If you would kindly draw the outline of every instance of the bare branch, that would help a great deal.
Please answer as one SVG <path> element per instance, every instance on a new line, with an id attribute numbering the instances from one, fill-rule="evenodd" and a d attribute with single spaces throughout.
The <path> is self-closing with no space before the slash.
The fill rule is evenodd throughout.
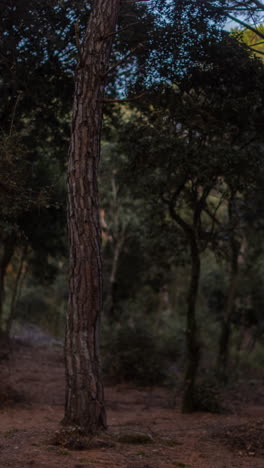
<path id="1" fill-rule="evenodd" d="M 140 23 L 138 22 L 133 22 L 135 23 L 131 23 L 124 27 L 117 30 L 117 31 L 110 33 L 107 35 L 103 37 L 103 39 L 107 39 L 108 38 L 116 35 L 136 25 Z"/>
<path id="2" fill-rule="evenodd" d="M 121 3 L 128 3 L 132 4 L 135 3 L 144 2 L 153 1 L 151 0 L 122 0 Z"/>
<path id="3" fill-rule="evenodd" d="M 142 44 L 138 44 L 137 46 L 130 51 L 127 55 L 117 62 L 104 73 L 103 76 L 104 77 L 106 76 L 114 70 L 120 65 L 126 61 L 134 52 L 142 46 Z"/>
<path id="4" fill-rule="evenodd" d="M 135 101 L 139 99 L 145 95 L 146 95 L 146 92 L 142 92 L 141 94 L 134 96 L 130 98 L 118 99 L 109 99 L 105 98 L 102 102 L 107 103 L 119 103 L 126 102 Z"/>
<path id="5" fill-rule="evenodd" d="M 263 33 L 256 28 L 255 28 L 242 20 L 235 17 L 229 14 L 227 14 L 227 17 L 241 25 L 245 27 L 245 28 L 250 30 L 263 39 L 264 39 L 264 33 Z"/>
<path id="6" fill-rule="evenodd" d="M 254 49 L 254 46 L 248 46 L 250 50 L 251 50 L 255 53 L 259 54 L 264 55 L 264 52 L 257 49 Z"/>
<path id="7" fill-rule="evenodd" d="M 255 47 L 261 45 L 263 45 L 264 43 L 264 41 L 262 41 L 257 43 L 251 44 L 251 47 Z"/>
<path id="8" fill-rule="evenodd" d="M 248 146 L 255 141 L 256 137 L 256 135 L 254 136 L 247 141 L 248 142 L 243 143 L 242 147 L 241 145 L 239 149 L 240 151 L 244 149 Z"/>
<path id="9" fill-rule="evenodd" d="M 204 188 L 203 192 L 195 207 L 194 206 L 193 221 L 194 228 L 195 228 L 200 225 L 200 221 L 201 213 L 205 205 L 206 200 L 213 186 L 213 183 L 205 188 Z"/>
<path id="10" fill-rule="evenodd" d="M 263 4 L 258 0 L 252 0 L 253 2 L 259 9 L 264 10 L 264 4 Z"/>
<path id="11" fill-rule="evenodd" d="M 194 233 L 193 228 L 176 213 L 174 205 L 171 202 L 169 205 L 169 212 L 171 217 L 184 231 L 188 236 L 193 236 Z"/>

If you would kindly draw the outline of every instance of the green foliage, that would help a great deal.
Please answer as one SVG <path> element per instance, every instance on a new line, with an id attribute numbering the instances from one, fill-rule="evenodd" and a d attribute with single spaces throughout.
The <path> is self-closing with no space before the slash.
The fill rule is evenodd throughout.
<path id="1" fill-rule="evenodd" d="M 57 266 L 55 278 L 51 281 L 50 275 L 45 283 L 38 275 L 38 278 L 33 274 L 27 276 L 21 295 L 16 304 L 15 316 L 15 320 L 25 325 L 30 324 L 36 325 L 47 331 L 54 336 L 63 337 L 65 324 L 65 313 L 67 305 L 67 284 L 65 274 L 65 268 L 61 264 Z M 8 296 L 6 305 L 9 306 L 9 296 L 12 292 L 12 284 L 7 284 L 8 288 L 7 290 Z M 42 276 L 44 275 L 45 269 L 43 264 Z"/>
<path id="2" fill-rule="evenodd" d="M 243 41 L 252 44 L 252 34 L 245 30 L 241 42 L 222 30 L 226 19 L 222 1 L 179 0 L 175 2 L 159 0 L 154 10 L 143 2 L 123 2 L 110 67 L 133 50 L 131 55 L 108 75 L 107 97 L 139 94 L 141 98 L 124 104 L 106 103 L 100 182 L 105 285 L 104 362 L 106 373 L 120 379 L 150 384 L 166 382 L 168 365 L 182 369 L 185 356 L 185 329 L 186 297 L 190 268 L 188 240 L 170 216 L 167 202 L 173 202 L 177 212 L 186 223 L 192 223 L 196 206 L 200 204 L 204 189 L 210 188 L 196 231 L 202 258 L 201 286 L 198 304 L 198 317 L 206 350 L 205 367 L 210 367 L 214 361 L 228 284 L 229 260 L 228 247 L 232 231 L 246 245 L 232 321 L 235 339 L 247 333 L 253 339 L 251 352 L 243 342 L 239 354 L 244 363 L 260 366 L 263 360 L 261 339 L 263 331 L 263 189 L 263 63 L 249 52 Z M 14 288 L 19 252 L 27 245 L 28 251 L 26 262 L 28 273 L 16 311 L 19 319 L 40 325 L 57 334 L 63 331 L 67 292 L 65 271 L 60 266 L 66 252 L 66 198 L 65 189 L 70 113 L 73 89 L 73 72 L 76 62 L 75 22 L 79 23 L 81 39 L 89 15 L 91 2 L 80 0 L 73 1 L 21 0 L 15 6 L 8 0 L 2 8 L 0 51 L 0 127 L 0 233 L 1 248 L 14 239 L 15 255 L 10 263 L 6 285 L 9 306 Z M 204 382 L 198 389 L 197 404 L 200 409 L 217 410 L 218 396 L 215 386 Z M 227 206 L 232 188 L 236 190 L 236 227 L 228 223 Z M 215 222 L 208 212 L 215 214 Z M 233 358 L 237 351 L 233 345 Z"/>
<path id="3" fill-rule="evenodd" d="M 234 28 L 231 32 L 237 39 L 244 43 L 253 51 L 255 55 L 263 60 L 264 58 L 264 42 L 259 35 L 255 32 L 249 29 L 244 29 Z M 264 32 L 264 25 L 262 24 L 261 24 L 255 28 L 257 32 L 258 30 L 263 36 Z"/>

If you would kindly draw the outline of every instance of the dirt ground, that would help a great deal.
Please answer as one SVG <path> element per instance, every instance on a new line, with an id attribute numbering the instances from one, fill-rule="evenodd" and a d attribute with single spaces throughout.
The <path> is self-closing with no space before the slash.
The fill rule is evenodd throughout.
<path id="1" fill-rule="evenodd" d="M 54 445 L 54 435 L 60 428 L 60 422 L 63 416 L 64 382 L 64 374 L 62 350 L 59 346 L 41 346 L 20 344 L 15 346 L 9 361 L 2 360 L 0 372 L 3 389 L 8 384 L 20 393 L 10 396 L 10 391 L 6 389 L 6 400 L 0 409 L 0 468 L 12 467 L 65 468 L 97 467 L 102 468 L 169 468 L 175 467 L 198 468 L 264 468 L 264 393 L 259 383 L 252 384 L 252 395 L 250 388 L 245 399 L 241 397 L 241 389 L 233 394 L 234 403 L 232 413 L 222 414 L 197 413 L 190 415 L 181 415 L 179 407 L 180 401 L 176 401 L 176 407 L 172 407 L 173 396 L 171 392 L 160 388 L 149 390 L 127 385 L 106 386 L 106 395 L 109 430 L 101 445 L 92 444 L 89 450 L 71 450 L 61 445 Z M 147 440 L 138 441 L 136 437 L 138 433 L 145 435 Z"/>

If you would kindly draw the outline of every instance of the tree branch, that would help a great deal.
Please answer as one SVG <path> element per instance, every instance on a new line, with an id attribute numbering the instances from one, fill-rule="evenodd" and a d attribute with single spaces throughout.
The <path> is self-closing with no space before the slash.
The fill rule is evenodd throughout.
<path id="1" fill-rule="evenodd" d="M 126 61 L 135 51 L 140 48 L 142 44 L 138 44 L 137 46 L 130 51 L 127 55 L 117 62 L 104 73 L 103 76 L 104 77 L 106 76 L 114 70 L 120 65 Z"/>
<path id="2" fill-rule="evenodd" d="M 130 4 L 142 2 L 147 2 L 152 0 L 121 0 L 121 3 L 130 3 Z"/>
<path id="3" fill-rule="evenodd" d="M 227 14 L 227 17 L 241 25 L 245 27 L 245 28 L 250 30 L 263 39 L 264 39 L 264 33 L 263 33 L 257 29 L 240 19 L 237 18 L 229 14 Z"/>
<path id="4" fill-rule="evenodd" d="M 248 45 L 249 49 L 258 54 L 264 55 L 264 52 L 257 49 L 254 49 L 254 46 L 249 46 Z"/>
<path id="5" fill-rule="evenodd" d="M 169 206 L 169 212 L 171 217 L 184 231 L 188 236 L 193 236 L 194 232 L 193 228 L 176 213 L 173 203 L 170 203 Z"/>
<path id="6" fill-rule="evenodd" d="M 253 2 L 259 9 L 264 10 L 264 4 L 263 4 L 258 0 L 252 0 Z"/>
<path id="7" fill-rule="evenodd" d="M 114 32 L 110 33 L 107 35 L 102 38 L 105 39 L 106 39 L 113 36 L 123 32 L 124 31 L 140 23 L 138 22 L 133 22 L 135 23 L 130 23 L 130 24 L 122 28 L 121 28 Z"/>
<path id="8" fill-rule="evenodd" d="M 205 202 L 213 186 L 214 185 L 209 185 L 204 189 L 202 194 L 200 198 L 196 204 L 196 206 L 194 210 L 193 221 L 194 226 L 195 228 L 198 224 L 200 219 L 202 209 L 203 209 Z"/>
<path id="9" fill-rule="evenodd" d="M 101 102 L 106 103 L 118 103 L 134 101 L 139 99 L 145 95 L 146 95 L 146 92 L 143 92 L 138 95 L 129 98 L 117 99 L 110 99 L 106 98 Z"/>

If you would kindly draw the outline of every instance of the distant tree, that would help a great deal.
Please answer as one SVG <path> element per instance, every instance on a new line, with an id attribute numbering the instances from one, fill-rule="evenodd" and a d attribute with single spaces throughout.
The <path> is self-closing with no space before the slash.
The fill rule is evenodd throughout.
<path id="1" fill-rule="evenodd" d="M 225 1 L 221 0 L 217 0 L 215 6 L 221 9 L 225 12 L 227 18 L 231 19 L 234 22 L 246 29 L 250 31 L 260 38 L 264 40 L 264 35 L 262 30 L 255 25 L 259 24 L 263 22 L 264 14 L 264 5 L 262 0 L 248 0 L 244 1 L 238 0 L 231 0 Z M 208 1 L 211 2 L 211 0 Z"/>
<path id="2" fill-rule="evenodd" d="M 218 234 L 217 211 L 225 203 L 226 191 L 225 186 L 230 183 L 236 192 L 245 190 L 255 177 L 261 166 L 262 144 L 262 137 L 259 125 L 260 104 L 263 95 L 262 78 L 264 69 L 260 61 L 249 56 L 245 48 L 225 34 L 222 40 L 210 44 L 203 59 L 187 74 L 172 85 L 160 86 L 148 91 L 148 98 L 137 106 L 137 111 L 131 121 L 125 127 L 123 142 L 136 170 L 139 185 L 145 186 L 145 197 L 158 198 L 163 202 L 167 212 L 182 230 L 188 242 L 191 255 L 192 269 L 187 304 L 187 320 L 186 333 L 188 356 L 183 411 L 192 411 L 195 407 L 195 383 L 199 362 L 200 345 L 196 315 L 196 305 L 198 294 L 200 271 L 200 255 L 204 248 L 213 245 Z M 229 75 L 229 64 L 237 64 L 234 77 Z M 234 289 L 230 293 L 229 304 L 233 301 Z M 237 262 L 239 251 L 234 254 Z M 230 236 L 235 241 L 233 232 Z"/>
<path id="3" fill-rule="evenodd" d="M 0 29 L 2 33 L 0 43 L 0 69 L 1 73 L 0 88 L 1 97 L 0 101 L 1 155 L 0 168 L 1 178 L 0 221 L 1 225 L 0 246 L 0 284 L 0 309 L 3 308 L 3 297 L 4 279 L 8 266 L 16 249 L 23 249 L 28 245 L 27 256 L 41 256 L 43 271 L 49 254 L 61 252 L 65 222 L 63 211 L 63 188 L 65 177 L 65 155 L 68 142 L 68 115 L 70 111 L 72 87 L 71 71 L 75 63 L 75 45 L 74 22 L 78 16 L 86 16 L 89 9 L 83 2 L 55 2 L 52 6 L 49 1 L 41 2 L 35 0 L 15 2 L 11 0 L 1 3 L 1 12 Z"/>
<path id="4" fill-rule="evenodd" d="M 235 322 L 238 329 L 251 323 L 250 317 L 248 311 L 251 307 L 251 293 L 248 292 L 247 305 L 243 304 L 243 299 L 244 291 L 240 290 L 245 280 L 250 284 L 252 279 L 256 274 L 255 266 L 259 264 L 257 258 L 253 259 L 257 251 L 260 257 L 262 254 L 262 247 L 257 238 L 263 228 L 263 213 L 257 206 L 258 195 L 261 189 L 262 183 L 262 166 L 261 161 L 262 155 L 260 154 L 259 164 L 253 166 L 249 163 L 246 168 L 246 172 L 241 171 L 239 184 L 235 178 L 229 181 L 230 185 L 226 189 L 225 197 L 227 205 L 227 221 L 221 225 L 221 221 L 219 219 L 219 231 L 218 235 L 222 252 L 221 253 L 227 262 L 229 273 L 228 287 L 221 320 L 216 371 L 217 376 L 221 381 L 226 383 L 229 379 L 230 365 L 230 350 L 232 342 L 232 329 Z M 252 234 L 256 230 L 259 232 L 252 244 Z M 250 286 L 244 286 L 245 290 L 250 292 Z M 253 313 L 256 318 L 258 314 L 255 310 Z M 256 207 L 251 203 L 255 199 Z M 241 306 L 236 304 L 242 301 Z M 255 319 L 252 317 L 253 324 Z M 249 225 L 249 218 L 251 221 Z M 243 306 L 245 309 L 243 313 Z"/>

